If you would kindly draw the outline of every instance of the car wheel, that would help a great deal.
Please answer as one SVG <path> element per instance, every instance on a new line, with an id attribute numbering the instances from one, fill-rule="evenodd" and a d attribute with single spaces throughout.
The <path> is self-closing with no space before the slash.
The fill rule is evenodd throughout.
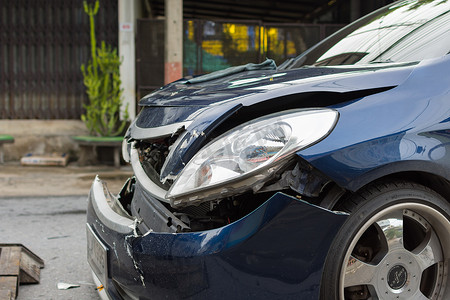
<path id="1" fill-rule="evenodd" d="M 425 187 L 414 183 L 400 182 L 374 185 L 367 188 L 344 201 L 337 209 L 349 213 L 349 217 L 335 238 L 327 257 L 322 278 L 321 299 L 450 299 L 447 286 L 448 260 L 450 256 L 450 213 L 449 204 L 440 195 Z"/>

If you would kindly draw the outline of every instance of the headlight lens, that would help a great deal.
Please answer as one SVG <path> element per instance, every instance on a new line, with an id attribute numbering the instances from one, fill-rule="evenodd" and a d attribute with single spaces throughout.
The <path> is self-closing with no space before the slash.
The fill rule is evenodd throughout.
<path id="1" fill-rule="evenodd" d="M 282 166 L 284 161 L 292 157 L 292 154 L 322 139 L 329 134 L 334 127 L 338 117 L 337 111 L 329 109 L 305 109 L 287 111 L 266 116 L 254 120 L 237 127 L 227 132 L 204 147 L 197 153 L 180 173 L 168 193 L 166 197 L 170 199 L 173 206 L 193 204 L 197 202 L 205 201 L 217 196 L 226 194 L 229 190 L 244 189 L 252 189 L 254 185 L 269 179 L 271 174 L 278 168 L 273 169 L 274 166 Z M 248 180 L 251 176 L 254 180 Z"/>

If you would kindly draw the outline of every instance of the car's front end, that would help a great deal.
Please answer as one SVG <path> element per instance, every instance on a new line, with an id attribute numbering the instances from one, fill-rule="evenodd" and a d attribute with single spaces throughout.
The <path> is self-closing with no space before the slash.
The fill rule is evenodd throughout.
<path id="1" fill-rule="evenodd" d="M 259 298 L 294 298 L 300 296 L 307 298 L 317 298 L 319 294 L 319 284 L 324 262 L 333 237 L 345 218 L 345 216 L 318 208 L 296 198 L 282 193 L 275 193 L 252 212 L 234 222 L 213 229 L 181 233 L 175 224 L 183 222 L 168 210 L 154 202 L 148 204 L 154 215 L 149 223 L 123 219 L 125 215 L 118 214 L 112 209 L 101 206 L 106 204 L 102 182 L 98 179 L 93 184 L 89 203 L 88 236 L 92 244 L 99 243 L 90 247 L 99 251 L 92 251 L 90 262 L 96 276 L 112 299 L 133 299 L 228 298 L 238 299 Z M 151 195 L 147 194 L 139 184 L 135 184 L 134 192 L 138 197 L 147 196 L 151 200 Z M 154 231 L 146 228 L 153 225 L 162 229 Z M 144 234 L 139 228 L 145 228 Z"/>
<path id="2" fill-rule="evenodd" d="M 89 195 L 87 227 L 88 237 L 88 258 L 95 277 L 110 299 L 199 299 L 220 298 L 311 299 L 324 298 L 324 268 L 330 268 L 330 248 L 336 248 L 336 238 L 354 219 L 348 204 L 367 187 L 382 180 L 414 180 L 415 184 L 425 185 L 442 195 L 449 192 L 450 157 L 448 99 L 450 57 L 445 55 L 389 62 L 385 59 L 363 64 L 333 65 L 333 60 L 342 60 L 342 55 L 326 55 L 313 66 L 296 66 L 314 56 L 314 49 L 298 59 L 278 68 L 270 67 L 270 61 L 263 64 L 190 80 L 179 80 L 143 98 L 140 103 L 142 110 L 125 135 L 122 153 L 135 172 L 118 195 L 111 195 L 102 180 L 96 177 Z M 345 299 L 369 299 L 381 290 L 369 288 L 373 283 L 362 282 L 345 288 Z M 362 248 L 362 240 L 376 231 L 369 231 L 356 242 L 345 246 L 360 249 L 345 254 L 345 262 L 357 252 L 381 252 L 382 247 L 373 242 Z M 406 14 L 416 6 L 410 2 L 375 13 L 384 16 Z M 388 292 L 403 297 L 407 279 L 399 288 L 393 282 Z M 430 282 L 438 282 L 432 275 L 448 268 L 435 267 L 437 271 L 426 271 Z M 409 32 L 416 35 L 428 22 L 422 20 Z M 440 20 L 444 14 L 438 6 L 431 20 Z M 371 52 L 356 56 L 363 60 L 371 57 Z M 441 219 L 431 213 L 430 222 Z M 368 26 L 378 19 L 369 16 Z M 345 36 L 353 28 L 343 29 Z M 336 264 L 341 268 L 339 253 Z M 344 295 L 344 286 L 338 291 Z"/>
<path id="3" fill-rule="evenodd" d="M 130 128 L 123 149 L 126 159 L 131 163 L 135 176 L 127 182 L 118 197 L 110 195 L 100 178 L 95 179 L 89 198 L 88 233 L 92 250 L 97 247 L 99 251 L 89 251 L 103 258 L 90 257 L 91 266 L 110 295 L 118 295 L 125 299 L 142 299 L 144 294 L 156 297 L 183 298 L 189 297 L 210 298 L 215 295 L 248 297 L 282 298 L 299 296 L 318 297 L 318 284 L 328 249 L 337 230 L 347 215 L 325 210 L 303 199 L 289 187 L 308 180 L 295 173 L 301 168 L 308 168 L 294 155 L 297 151 L 321 140 L 329 134 L 338 120 L 338 111 L 326 108 L 289 110 L 257 118 L 228 130 L 201 148 L 177 177 L 170 173 L 186 154 L 190 156 L 188 144 L 198 142 L 193 136 L 208 136 L 198 128 L 212 122 L 199 118 L 202 122 L 188 121 L 151 127 L 157 120 L 149 120 L 149 116 L 162 117 L 154 111 L 174 111 L 163 106 L 150 106 L 145 108 Z M 308 184 L 316 190 L 327 181 L 323 177 Z M 202 107 L 203 113 L 214 111 L 221 106 Z M 153 133 L 153 138 L 139 139 L 143 134 L 147 137 Z M 137 125 L 147 121 L 145 129 Z M 306 127 L 314 129 L 310 131 L 297 130 Z M 162 176 L 174 179 L 159 180 Z M 298 241 L 292 246 L 292 240 Z"/>

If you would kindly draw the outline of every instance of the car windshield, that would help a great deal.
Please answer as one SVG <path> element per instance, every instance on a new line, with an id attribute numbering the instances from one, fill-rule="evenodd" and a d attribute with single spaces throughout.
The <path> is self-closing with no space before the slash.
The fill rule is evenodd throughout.
<path id="1" fill-rule="evenodd" d="M 287 61 L 280 67 L 289 68 L 295 68 L 307 65 L 314 66 L 329 66 L 397 62 L 406 62 L 419 61 L 424 59 L 438 57 L 448 54 L 450 50 L 450 1 L 446 0 L 431 1 L 427 0 L 419 0 L 415 1 L 404 1 L 395 3 L 353 23 L 343 29 L 291 61 Z"/>

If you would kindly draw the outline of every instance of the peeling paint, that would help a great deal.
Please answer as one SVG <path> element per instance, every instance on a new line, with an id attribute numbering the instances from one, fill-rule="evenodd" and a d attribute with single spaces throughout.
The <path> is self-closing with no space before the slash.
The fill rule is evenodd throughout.
<path id="1" fill-rule="evenodd" d="M 136 237 L 132 235 L 127 235 L 129 236 L 125 236 L 125 241 L 124 241 L 127 254 L 131 259 L 134 267 L 137 272 L 138 272 L 142 286 L 146 287 L 145 286 L 145 278 L 144 278 L 141 270 L 140 269 L 138 264 L 134 258 L 132 254 L 131 243 L 128 241 Z"/>
<path id="2" fill-rule="evenodd" d="M 117 260 L 119 260 L 119 259 L 116 247 L 116 243 L 114 241 L 113 243 L 113 250 Z"/>
<path id="3" fill-rule="evenodd" d="M 142 284 L 145 288 L 145 284 L 143 275 L 140 275 L 140 279 L 142 283 Z"/>
<path id="4" fill-rule="evenodd" d="M 196 131 L 198 130 L 193 130 L 191 136 L 195 138 L 197 138 L 201 136 L 205 136 L 205 134 L 202 130 L 202 132 Z"/>
<path id="5" fill-rule="evenodd" d="M 97 218 L 95 221 L 100 227 L 103 233 L 105 233 L 104 226 Z"/>
<path id="6" fill-rule="evenodd" d="M 188 144 L 189 146 L 188 140 L 184 140 L 182 144 L 180 145 L 180 149 L 184 149 L 187 148 Z"/>

